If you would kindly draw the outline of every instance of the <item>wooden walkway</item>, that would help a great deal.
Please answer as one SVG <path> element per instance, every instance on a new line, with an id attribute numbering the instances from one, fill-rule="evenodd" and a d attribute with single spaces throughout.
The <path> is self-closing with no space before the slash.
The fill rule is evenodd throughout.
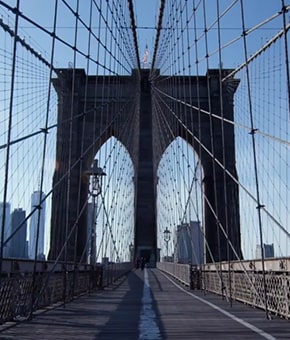
<path id="1" fill-rule="evenodd" d="M 9 325 L 2 325 L 0 329 L 0 339 L 54 339 L 84 339 L 88 340 L 99 339 L 113 340 L 118 339 L 128 340 L 133 339 L 148 339 L 152 340 L 163 339 L 237 339 L 290 339 L 290 321 L 275 317 L 271 320 L 266 320 L 264 312 L 239 303 L 234 302 L 231 308 L 227 302 L 218 296 L 197 291 L 191 291 L 187 288 L 180 285 L 156 269 L 145 269 L 144 271 L 138 270 L 134 271 L 113 286 L 104 290 L 93 293 L 89 296 L 84 296 L 63 306 L 36 315 L 32 320 Z"/>

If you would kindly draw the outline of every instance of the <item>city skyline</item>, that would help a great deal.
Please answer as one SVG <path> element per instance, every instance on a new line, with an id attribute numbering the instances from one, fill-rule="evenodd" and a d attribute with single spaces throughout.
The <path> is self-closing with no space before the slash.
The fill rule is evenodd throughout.
<path id="1" fill-rule="evenodd" d="M 6 208 L 4 228 L 4 240 L 3 257 L 17 257 L 34 259 L 35 255 L 36 237 L 36 231 L 38 220 L 38 210 L 34 208 L 39 205 L 39 198 L 44 199 L 45 194 L 40 195 L 40 191 L 34 191 L 31 195 L 31 211 L 35 210 L 31 217 L 27 219 L 27 214 L 23 207 L 17 207 L 13 208 L 9 202 L 6 202 Z M 45 200 L 41 206 L 39 229 L 38 247 L 37 258 L 40 259 L 45 259 L 44 245 L 45 223 Z M 4 204 L 0 201 L 0 217 L 2 222 L 3 214 Z M 7 242 L 8 237 L 11 239 Z"/>
<path id="2" fill-rule="evenodd" d="M 16 258 L 28 258 L 28 243 L 26 237 L 27 239 L 27 230 L 26 211 L 21 208 L 15 208 L 11 214 L 11 231 L 12 235 L 15 231 L 14 235 L 8 243 L 9 255 L 9 257 Z M 22 224 L 21 228 L 19 230 L 18 227 Z"/>
<path id="3" fill-rule="evenodd" d="M 45 226 L 46 204 L 44 200 L 40 205 L 40 202 L 45 198 L 45 193 L 38 191 L 34 191 L 31 197 L 31 209 L 32 211 L 35 207 L 39 207 L 34 213 L 31 217 L 30 221 L 29 230 L 28 240 L 29 250 L 28 254 L 29 258 L 34 259 L 35 257 L 36 246 L 36 242 L 38 243 L 36 257 L 40 259 L 45 257 L 44 252 L 44 246 Z M 38 233 L 38 238 L 37 236 Z"/>

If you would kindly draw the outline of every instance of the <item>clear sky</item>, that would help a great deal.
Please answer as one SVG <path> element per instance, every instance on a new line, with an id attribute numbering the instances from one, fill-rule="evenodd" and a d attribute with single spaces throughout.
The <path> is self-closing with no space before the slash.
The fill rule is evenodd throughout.
<path id="1" fill-rule="evenodd" d="M 152 58 L 156 34 L 155 28 L 157 25 L 160 2 L 157 0 L 133 0 L 135 10 L 139 51 L 141 59 L 145 50 L 147 44 Z M 53 25 L 54 1 L 34 0 L 20 1 L 21 11 L 34 21 L 51 31 Z M 252 27 L 280 11 L 281 7 L 280 1 L 266 0 L 260 1 L 244 0 L 246 24 L 246 28 Z M 35 48 L 48 57 L 50 53 L 50 38 L 31 25 L 26 21 L 20 20 L 20 30 L 25 37 Z M 240 7 L 238 3 L 229 11 L 230 15 L 225 15 L 225 20 L 220 22 L 223 28 L 222 38 L 225 42 L 237 36 L 241 29 Z M 58 29 L 57 33 L 67 41 L 73 44 L 75 21 L 59 0 L 58 21 Z M 255 38 L 252 45 L 250 40 L 249 53 L 254 53 L 257 47 L 257 39 L 271 37 L 277 27 L 274 20 L 268 25 L 264 26 L 263 29 Z M 61 67 L 67 66 L 71 58 L 71 50 L 67 49 L 59 44 L 56 52 L 55 63 Z M 216 14 L 216 4 L 211 0 L 206 0 L 205 3 L 207 7 L 207 22 L 209 26 L 215 20 Z M 234 55 L 230 52 L 224 55 L 225 59 L 225 67 L 232 67 L 237 65 L 241 51 L 236 50 Z M 88 23 L 90 0 L 81 0 L 79 7 L 79 12 L 82 18 L 86 18 Z M 227 9 L 235 1 L 229 0 L 222 0 L 220 3 L 220 12 Z M 217 40 L 217 35 L 209 35 L 209 45 L 213 50 Z M 203 17 L 197 20 L 197 31 L 201 33 L 204 29 Z M 77 0 L 70 0 L 68 2 L 72 8 L 76 8 Z M 192 0 L 188 6 L 198 5 L 202 7 L 201 2 Z M 6 3 L 11 4 L 15 6 L 17 0 L 6 0 Z M 98 26 L 97 16 L 93 22 L 94 29 Z M 193 41 L 193 31 L 191 27 L 190 41 Z M 168 8 L 174 2 L 167 0 Z M 82 38 L 80 33 L 78 43 L 82 44 Z M 127 1 L 124 1 L 123 7 L 127 5 Z M 168 26 L 165 21 L 164 26 Z M 79 27 L 79 32 L 83 29 Z M 264 31 L 268 30 L 268 34 Z M 11 21 L 12 17 L 10 13 Z"/>

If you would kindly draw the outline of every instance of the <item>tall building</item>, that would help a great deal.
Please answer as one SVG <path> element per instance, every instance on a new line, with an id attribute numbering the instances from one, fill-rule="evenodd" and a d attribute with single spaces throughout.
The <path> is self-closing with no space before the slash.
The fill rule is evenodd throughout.
<path id="1" fill-rule="evenodd" d="M 34 259 L 35 255 L 37 236 L 38 220 L 39 218 L 39 233 L 38 237 L 37 258 L 40 259 L 45 259 L 44 252 L 44 247 L 45 225 L 45 212 L 46 206 L 45 201 L 41 205 L 41 209 L 37 209 L 33 214 L 30 219 L 29 238 L 29 248 L 28 252 L 29 258 Z M 35 209 L 35 207 L 39 205 L 40 200 L 44 199 L 45 194 L 40 191 L 34 191 L 31 197 L 31 210 Z"/>
<path id="2" fill-rule="evenodd" d="M 204 235 L 203 235 L 200 223 L 196 221 L 190 221 L 191 233 L 192 237 L 193 249 L 193 253 L 192 264 L 200 265 L 204 263 Z"/>
<path id="3" fill-rule="evenodd" d="M 199 265 L 204 263 L 204 240 L 203 236 L 199 222 L 191 221 L 189 225 L 188 223 L 177 226 L 176 242 L 177 242 L 176 252 L 177 262 L 180 263 L 184 263 L 188 264 L 189 263 L 195 265 Z"/>
<path id="4" fill-rule="evenodd" d="M 11 240 L 11 247 L 9 256 L 11 257 L 20 258 L 27 258 L 28 256 L 26 237 L 27 229 L 27 222 L 25 221 L 26 215 L 25 211 L 20 208 L 14 210 L 11 215 L 11 232 L 14 233 L 17 229 L 17 231 Z"/>
<path id="5" fill-rule="evenodd" d="M 263 245 L 264 251 L 264 257 L 267 258 L 273 258 L 274 256 L 274 244 L 265 244 Z M 262 246 L 258 245 L 256 247 L 256 257 L 257 259 L 261 259 L 262 257 L 261 251 L 261 247 Z"/>
<path id="6" fill-rule="evenodd" d="M 5 210 L 4 232 L 4 242 L 10 236 L 11 232 L 11 225 L 10 221 L 11 217 L 11 208 L 10 203 L 6 202 L 5 204 L 1 202 L 0 205 L 0 242 L 1 244 L 2 232 L 2 227 L 4 211 Z M 5 257 L 9 257 L 10 242 L 8 242 L 5 246 L 4 244 L 3 255 Z"/>

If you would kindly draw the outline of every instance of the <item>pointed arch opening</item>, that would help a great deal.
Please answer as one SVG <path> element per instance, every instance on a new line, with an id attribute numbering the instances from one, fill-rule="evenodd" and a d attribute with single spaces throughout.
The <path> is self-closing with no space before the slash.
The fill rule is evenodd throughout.
<path id="1" fill-rule="evenodd" d="M 97 152 L 94 158 L 102 172 L 100 189 L 96 197 L 90 194 L 93 190 L 92 178 L 90 182 L 88 209 L 88 229 L 89 255 L 93 252 L 96 262 L 121 262 L 130 261 L 132 256 L 131 251 L 131 246 L 134 239 L 134 204 L 135 198 L 134 181 L 134 167 L 130 156 L 127 150 L 121 142 L 114 137 L 110 137 L 101 147 Z"/>
<path id="2" fill-rule="evenodd" d="M 203 193 L 202 186 L 203 172 L 199 158 L 193 147 L 180 137 L 176 137 L 171 143 L 162 155 L 157 171 L 158 180 L 157 187 L 157 245 L 160 252 L 160 258 L 169 261 L 173 261 L 181 263 L 189 263 L 200 264 L 204 262 L 204 234 L 203 211 Z"/>

